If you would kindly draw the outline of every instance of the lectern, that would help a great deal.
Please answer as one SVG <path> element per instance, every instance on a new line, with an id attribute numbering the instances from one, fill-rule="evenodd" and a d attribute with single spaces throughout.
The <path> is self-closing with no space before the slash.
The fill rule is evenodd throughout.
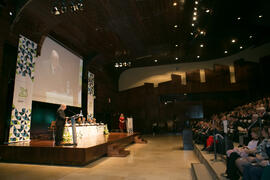
<path id="1" fill-rule="evenodd" d="M 76 125 L 76 119 L 80 118 L 81 117 L 83 116 L 80 114 L 75 114 L 77 115 L 73 115 L 71 118 L 72 130 L 73 142 L 74 143 L 70 145 L 77 145 L 77 140 Z"/>

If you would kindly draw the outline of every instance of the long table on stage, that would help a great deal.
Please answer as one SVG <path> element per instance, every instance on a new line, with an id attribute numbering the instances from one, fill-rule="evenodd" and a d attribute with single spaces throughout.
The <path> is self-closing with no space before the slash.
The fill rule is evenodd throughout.
<path id="1" fill-rule="evenodd" d="M 76 131 L 77 139 L 78 143 L 80 143 L 80 141 L 85 141 L 85 137 L 86 138 L 90 141 L 92 140 L 90 139 L 97 139 L 92 137 L 94 137 L 98 135 L 102 135 L 104 134 L 104 130 L 106 125 L 100 124 L 102 125 L 78 125 L 77 123 L 76 127 Z M 64 143 L 73 143 L 73 141 L 72 126 L 70 125 L 66 126 L 65 126 L 64 130 L 63 139 Z"/>
<path id="2" fill-rule="evenodd" d="M 101 157 L 106 155 L 108 151 L 108 147 L 114 144 L 119 144 L 122 146 L 126 146 L 134 142 L 134 138 L 139 134 L 135 133 L 110 133 L 109 135 L 105 135 L 101 134 L 87 138 L 83 138 L 79 141 L 77 146 L 55 146 L 53 140 L 32 140 L 28 142 L 21 142 L 5 145 L 0 145 L 0 156 L 2 159 L 2 161 L 11 162 L 38 163 L 39 164 L 50 164 L 73 165 L 85 165 Z"/>

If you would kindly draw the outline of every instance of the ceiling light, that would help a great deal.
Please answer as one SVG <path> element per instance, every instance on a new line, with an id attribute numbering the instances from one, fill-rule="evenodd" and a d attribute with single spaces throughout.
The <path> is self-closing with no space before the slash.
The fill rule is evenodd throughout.
<path id="1" fill-rule="evenodd" d="M 229 53 L 227 52 L 229 51 L 224 51 L 225 54 Z"/>
<path id="2" fill-rule="evenodd" d="M 174 28 L 177 28 L 178 26 L 179 25 L 174 25 Z"/>
<path id="3" fill-rule="evenodd" d="M 194 23 L 192 23 L 192 26 L 194 26 Z"/>
<path id="4" fill-rule="evenodd" d="M 204 34 L 204 31 L 201 31 L 200 34 Z"/>
<path id="5" fill-rule="evenodd" d="M 261 18 L 264 16 L 260 15 L 257 17 Z"/>
<path id="6" fill-rule="evenodd" d="M 193 35 L 192 31 L 190 34 Z"/>
<path id="7" fill-rule="evenodd" d="M 237 20 L 240 20 L 241 18 L 242 17 L 238 17 Z"/>
<path id="8" fill-rule="evenodd" d="M 175 2 L 174 1 L 173 6 L 177 6 L 177 2 Z"/>
<path id="9" fill-rule="evenodd" d="M 197 59 L 201 58 L 199 57 L 201 56 L 197 56 Z"/>
<path id="10" fill-rule="evenodd" d="M 175 57 L 175 60 L 178 60 L 178 57 Z"/>
<path id="11" fill-rule="evenodd" d="M 175 47 L 178 47 L 178 44 L 176 44 Z"/>
<path id="12" fill-rule="evenodd" d="M 198 4 L 198 1 L 195 1 L 195 4 Z"/>
<path id="13" fill-rule="evenodd" d="M 252 36 L 251 34 L 249 37 L 250 39 L 254 37 Z"/>
<path id="14" fill-rule="evenodd" d="M 157 63 L 159 61 L 156 59 L 153 61 Z"/>
<path id="15" fill-rule="evenodd" d="M 122 67 L 122 63 L 119 63 L 119 67 Z"/>
<path id="16" fill-rule="evenodd" d="M 11 12 L 9 12 L 9 15 L 12 16 L 14 14 Z"/>
<path id="17" fill-rule="evenodd" d="M 197 14 L 197 12 L 194 12 L 193 15 L 196 16 Z"/>
<path id="18" fill-rule="evenodd" d="M 200 47 L 204 47 L 204 45 L 202 44 L 200 44 Z"/>
<path id="19" fill-rule="evenodd" d="M 115 63 L 115 67 L 118 68 L 119 67 L 118 63 Z"/>
<path id="20" fill-rule="evenodd" d="M 196 6 L 195 8 L 194 6 L 194 10 L 197 10 Z"/>
<path id="21" fill-rule="evenodd" d="M 240 50 L 241 49 L 244 47 L 240 46 Z"/>
<path id="22" fill-rule="evenodd" d="M 194 16 L 193 19 L 193 21 L 196 21 L 197 19 L 198 18 Z"/>
<path id="23" fill-rule="evenodd" d="M 204 12 L 209 13 L 211 11 L 208 9 Z"/>
<path id="24" fill-rule="evenodd" d="M 237 41 L 234 39 L 233 38 L 231 42 L 234 43 Z"/>

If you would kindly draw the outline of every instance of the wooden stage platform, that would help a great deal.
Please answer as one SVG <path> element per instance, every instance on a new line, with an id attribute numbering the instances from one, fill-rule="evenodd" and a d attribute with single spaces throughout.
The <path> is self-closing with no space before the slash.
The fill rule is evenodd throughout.
<path id="1" fill-rule="evenodd" d="M 129 152 L 124 150 L 126 146 L 136 141 L 137 141 L 139 135 L 136 133 L 131 134 L 123 133 L 111 133 L 108 135 L 101 135 L 95 136 L 90 139 L 86 139 L 82 141 L 76 146 L 54 146 L 54 141 L 44 140 L 33 140 L 29 142 L 21 142 L 12 144 L 4 145 L 0 145 L 0 153 L 1 161 L 8 162 L 18 162 L 29 163 L 48 164 L 71 165 L 76 165 L 80 166 L 85 165 L 101 157 L 106 155 L 111 156 L 124 156 L 129 154 Z"/>

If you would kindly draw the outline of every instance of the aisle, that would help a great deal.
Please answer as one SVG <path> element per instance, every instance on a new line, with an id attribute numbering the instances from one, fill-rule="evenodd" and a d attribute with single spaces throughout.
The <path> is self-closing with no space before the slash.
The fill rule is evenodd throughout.
<path id="1" fill-rule="evenodd" d="M 182 143 L 180 136 L 160 136 L 158 137 L 147 137 L 148 144 L 135 144 L 128 147 L 131 152 L 129 156 L 124 158 L 110 157 L 105 157 L 84 167 L 51 166 L 41 165 L 18 164 L 6 163 L 0 163 L 0 179 L 3 180 L 7 179 L 10 180 L 21 180 L 25 179 L 29 180 L 33 179 L 46 180 L 79 180 L 83 179 L 106 180 L 174 180 L 182 180 L 191 179 L 191 163 L 198 162 L 198 160 L 193 151 L 184 151 L 179 149 Z"/>

